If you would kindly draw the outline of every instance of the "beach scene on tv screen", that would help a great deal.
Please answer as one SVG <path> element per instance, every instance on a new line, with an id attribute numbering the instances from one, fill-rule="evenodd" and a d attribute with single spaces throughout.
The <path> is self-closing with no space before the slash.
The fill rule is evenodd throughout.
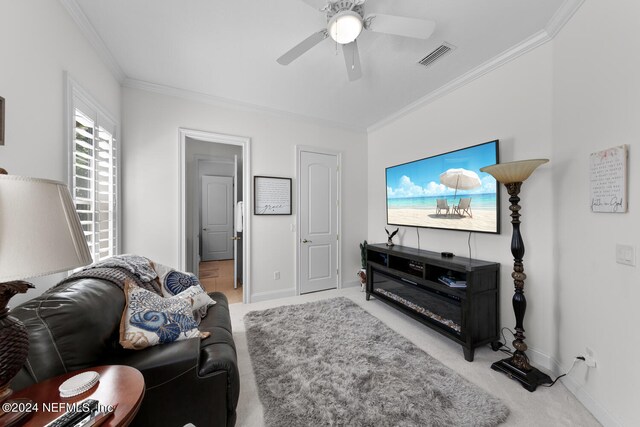
<path id="1" fill-rule="evenodd" d="M 497 184 L 494 177 L 478 169 L 496 163 L 496 141 L 392 167 L 386 169 L 387 199 L 387 220 L 388 224 L 484 232 L 497 232 Z"/>

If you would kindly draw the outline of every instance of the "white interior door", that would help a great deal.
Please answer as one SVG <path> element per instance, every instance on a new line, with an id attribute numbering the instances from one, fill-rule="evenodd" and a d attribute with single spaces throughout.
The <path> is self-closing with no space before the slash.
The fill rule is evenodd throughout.
<path id="1" fill-rule="evenodd" d="M 338 212 L 337 208 L 338 192 L 337 168 L 338 160 L 337 155 L 318 153 L 307 151 L 300 151 L 300 174 L 299 178 L 300 194 L 299 209 L 300 223 L 300 250 L 299 263 L 300 293 L 306 293 L 336 288 L 338 280 Z"/>
<path id="2" fill-rule="evenodd" d="M 202 209 L 201 224 L 202 252 L 201 257 L 202 261 L 233 259 L 234 240 L 233 207 L 233 177 L 202 176 Z"/>

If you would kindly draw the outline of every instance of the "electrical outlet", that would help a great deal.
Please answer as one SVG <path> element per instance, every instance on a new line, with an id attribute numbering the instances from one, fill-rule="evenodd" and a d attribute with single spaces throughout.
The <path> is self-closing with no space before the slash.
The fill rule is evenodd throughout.
<path id="1" fill-rule="evenodd" d="M 280 278 L 280 273 L 279 271 L 275 271 L 273 277 L 274 275 L 274 280 L 279 280 Z"/>
<path id="2" fill-rule="evenodd" d="M 617 263 L 631 266 L 635 266 L 636 260 L 635 251 L 635 247 L 630 245 L 616 244 L 616 261 Z"/>
<path id="3" fill-rule="evenodd" d="M 588 347 L 586 347 L 585 352 L 585 362 L 586 366 L 591 367 L 596 367 L 596 362 L 594 354 L 592 349 Z"/>

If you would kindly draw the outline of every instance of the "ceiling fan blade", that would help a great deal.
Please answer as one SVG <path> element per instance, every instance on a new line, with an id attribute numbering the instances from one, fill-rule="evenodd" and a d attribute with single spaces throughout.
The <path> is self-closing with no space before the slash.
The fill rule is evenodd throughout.
<path id="1" fill-rule="evenodd" d="M 354 81 L 362 77 L 361 67 L 358 48 L 357 45 L 357 41 L 354 41 L 348 44 L 342 45 L 348 76 L 350 81 Z"/>
<path id="2" fill-rule="evenodd" d="M 370 21 L 367 27 L 371 31 L 408 37 L 425 39 L 429 38 L 435 29 L 436 25 L 435 21 L 380 14 L 373 14 L 366 17 L 366 21 Z"/>
<path id="3" fill-rule="evenodd" d="M 287 65 L 299 57 L 319 43 L 328 37 L 328 33 L 326 29 L 325 29 L 313 34 L 291 49 L 283 55 L 276 60 L 282 65 Z"/>
<path id="4" fill-rule="evenodd" d="M 324 0 L 301 0 L 305 3 L 317 10 L 322 10 L 320 9 L 324 8 L 328 1 Z"/>

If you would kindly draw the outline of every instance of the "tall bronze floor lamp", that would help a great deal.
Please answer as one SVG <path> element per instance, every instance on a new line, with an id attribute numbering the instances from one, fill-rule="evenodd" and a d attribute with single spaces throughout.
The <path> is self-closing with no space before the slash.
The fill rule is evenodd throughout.
<path id="1" fill-rule="evenodd" d="M 526 278 L 522 262 L 525 251 L 524 243 L 520 230 L 520 200 L 519 195 L 522 184 L 532 173 L 537 167 L 549 161 L 548 159 L 535 159 L 497 164 L 479 169 L 490 174 L 499 182 L 505 185 L 509 196 L 513 231 L 511 243 L 511 251 L 514 258 L 514 266 L 512 276 L 514 280 L 515 292 L 512 301 L 516 322 L 513 345 L 515 349 L 512 357 L 498 361 L 492 364 L 492 369 L 502 372 L 521 383 L 525 389 L 531 392 L 535 391 L 538 385 L 552 383 L 551 378 L 537 369 L 531 366 L 526 355 L 527 346 L 525 342 L 523 322 L 526 309 L 526 299 L 524 293 L 524 282 Z"/>

